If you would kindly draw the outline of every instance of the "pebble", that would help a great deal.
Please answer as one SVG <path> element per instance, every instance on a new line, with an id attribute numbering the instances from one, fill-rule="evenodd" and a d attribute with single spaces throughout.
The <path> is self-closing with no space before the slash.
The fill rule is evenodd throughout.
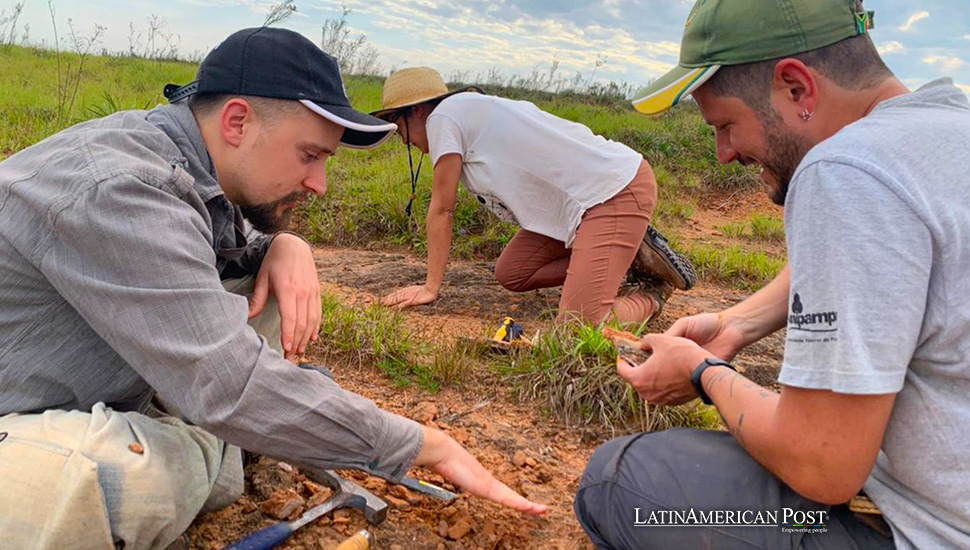
<path id="1" fill-rule="evenodd" d="M 285 462 L 278 462 L 277 465 L 280 469 L 288 473 L 293 473 L 297 470 L 291 465 Z"/>
<path id="2" fill-rule="evenodd" d="M 378 477 L 373 476 L 369 476 L 363 483 L 364 488 L 371 491 L 381 491 L 385 489 L 387 485 L 386 481 Z"/>
<path id="3" fill-rule="evenodd" d="M 525 462 L 525 464 L 531 467 L 535 468 L 538 464 L 536 460 L 534 458 L 530 457 L 526 457 Z"/>
<path id="4" fill-rule="evenodd" d="M 396 508 L 404 510 L 410 509 L 411 506 L 409 502 L 406 500 L 388 494 L 383 497 L 385 501 L 386 501 Z"/>
<path id="5" fill-rule="evenodd" d="M 425 401 L 418 404 L 414 409 L 411 416 L 415 421 L 424 424 L 428 424 L 436 418 L 438 414 L 438 407 L 432 402 Z"/>
<path id="6" fill-rule="evenodd" d="M 454 540 L 459 540 L 468 534 L 471 530 L 471 522 L 466 518 L 462 518 L 447 530 L 447 538 Z"/>
<path id="7" fill-rule="evenodd" d="M 527 463 L 527 458 L 524 452 L 520 451 L 516 451 L 513 456 L 512 463 L 517 467 L 522 467 Z"/>
<path id="8" fill-rule="evenodd" d="M 128 445 L 128 449 L 132 452 L 140 455 L 144 454 L 144 448 L 140 443 L 133 442 Z"/>
<path id="9" fill-rule="evenodd" d="M 336 525 L 341 525 L 346 524 L 350 522 L 350 512 L 345 509 L 334 511 L 333 516 L 333 523 Z"/>

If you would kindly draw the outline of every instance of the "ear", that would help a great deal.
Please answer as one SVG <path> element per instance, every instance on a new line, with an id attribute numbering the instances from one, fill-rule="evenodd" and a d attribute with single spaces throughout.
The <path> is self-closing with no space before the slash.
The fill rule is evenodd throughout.
<path id="1" fill-rule="evenodd" d="M 815 113 L 818 103 L 818 82 L 814 74 L 802 61 L 792 58 L 786 58 L 776 63 L 772 84 L 772 97 L 775 108 L 779 111 L 784 119 L 790 120 L 794 117 L 800 117 L 804 112 Z"/>
<path id="2" fill-rule="evenodd" d="M 243 142 L 247 133 L 252 131 L 252 127 L 255 122 L 255 112 L 252 106 L 247 102 L 240 98 L 232 98 L 223 104 L 220 114 L 219 125 L 220 133 L 227 144 L 233 147 L 239 147 Z"/>

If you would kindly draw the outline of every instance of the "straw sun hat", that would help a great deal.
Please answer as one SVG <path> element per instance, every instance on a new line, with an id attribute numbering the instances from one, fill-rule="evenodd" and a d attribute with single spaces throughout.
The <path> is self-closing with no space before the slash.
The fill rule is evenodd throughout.
<path id="1" fill-rule="evenodd" d="M 449 92 L 444 80 L 436 70 L 426 67 L 416 67 L 398 70 L 386 79 L 384 86 L 382 98 L 382 109 L 372 112 L 370 115 L 386 120 L 399 110 L 429 101 L 440 99 L 459 93 L 467 91 L 482 92 L 479 88 L 471 86 Z"/>

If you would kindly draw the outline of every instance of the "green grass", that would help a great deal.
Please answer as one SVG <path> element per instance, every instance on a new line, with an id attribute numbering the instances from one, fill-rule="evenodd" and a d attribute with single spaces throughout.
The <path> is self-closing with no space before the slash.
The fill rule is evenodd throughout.
<path id="1" fill-rule="evenodd" d="M 438 391 L 440 382 L 430 370 L 422 364 L 422 357 L 427 355 L 428 351 L 406 326 L 406 317 L 401 311 L 377 305 L 359 308 L 345 306 L 332 296 L 323 296 L 322 301 L 322 316 L 320 332 L 324 337 L 314 346 L 326 359 L 335 356 L 354 361 L 359 365 L 371 364 L 377 367 L 399 386 L 407 386 L 415 382 L 429 391 Z"/>
<path id="2" fill-rule="evenodd" d="M 754 290 L 771 281 L 785 265 L 785 258 L 773 256 L 761 250 L 748 251 L 738 246 L 720 247 L 703 244 L 693 244 L 686 247 L 686 255 L 692 261 L 700 276 L 746 289 Z"/>
<path id="3" fill-rule="evenodd" d="M 114 110 L 150 108 L 163 101 L 162 88 L 168 82 L 185 84 L 193 80 L 197 67 L 193 64 L 178 62 L 157 62 L 134 58 L 89 56 L 85 61 L 73 109 L 58 118 L 57 76 L 57 61 L 54 52 L 11 46 L 0 47 L 0 63 L 4 76 L 0 85 L 0 111 L 3 115 L 0 124 L 0 160 L 66 127 Z M 78 55 L 61 52 L 61 76 L 66 77 L 69 64 L 74 71 L 78 63 Z"/>
<path id="4" fill-rule="evenodd" d="M 724 236 L 737 239 L 744 238 L 761 242 L 776 243 L 783 243 L 785 240 L 785 230 L 783 220 L 769 216 L 760 214 L 756 214 L 749 220 L 745 222 L 734 222 L 718 226 L 716 227 Z"/>
<path id="5" fill-rule="evenodd" d="M 746 224 L 742 223 L 731 223 L 719 226 L 716 228 L 725 236 L 735 238 L 743 238 L 746 234 Z"/>
<path id="6" fill-rule="evenodd" d="M 783 220 L 768 216 L 762 215 L 754 215 L 750 222 L 752 235 L 755 239 L 768 242 L 785 242 L 785 229 Z"/>

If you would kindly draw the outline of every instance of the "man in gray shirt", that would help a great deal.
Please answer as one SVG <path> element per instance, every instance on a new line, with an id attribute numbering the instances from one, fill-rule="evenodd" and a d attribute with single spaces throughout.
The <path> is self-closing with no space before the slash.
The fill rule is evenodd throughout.
<path id="1" fill-rule="evenodd" d="M 681 430 L 616 439 L 600 448 L 589 463 L 574 506 L 581 523 L 600 548 L 941 549 L 970 547 L 970 296 L 965 290 L 970 284 L 970 102 L 947 78 L 910 92 L 884 65 L 867 33 L 873 16 L 854 0 L 700 0 L 688 20 L 681 51 L 681 65 L 636 101 L 642 111 L 657 112 L 689 92 L 715 133 L 719 161 L 759 165 L 773 200 L 784 207 L 789 266 L 762 291 L 724 312 L 682 318 L 664 335 L 648 335 L 642 344 L 654 354 L 640 366 L 620 361 L 618 371 L 650 403 L 683 403 L 698 396 L 717 407 L 729 432 Z M 726 364 L 740 349 L 787 325 L 780 394 L 758 386 Z M 889 528 L 856 517 L 843 505 L 864 488 Z"/>
<path id="2" fill-rule="evenodd" d="M 236 32 L 208 55 L 194 84 L 165 89 L 172 105 L 117 114 L 77 125 L 22 151 L 0 164 L 0 431 L 0 546 L 12 548 L 165 548 L 185 530 L 198 512 L 229 505 L 243 489 L 239 447 L 314 467 L 360 469 L 397 480 L 413 465 L 429 466 L 469 492 L 532 514 L 545 511 L 494 479 L 468 452 L 446 434 L 380 410 L 370 401 L 341 389 L 326 373 L 289 362 L 247 324 L 247 318 L 263 309 L 270 291 L 277 299 L 283 322 L 281 342 L 288 356 L 303 350 L 318 328 L 320 308 L 316 274 L 308 244 L 290 233 L 248 241 L 242 235 L 242 216 L 269 233 L 283 226 L 290 210 L 308 193 L 324 193 L 326 161 L 338 147 L 374 147 L 394 132 L 394 125 L 355 111 L 348 102 L 335 60 L 297 33 L 264 27 Z M 226 278 L 255 277 L 254 303 L 223 288 Z"/>

